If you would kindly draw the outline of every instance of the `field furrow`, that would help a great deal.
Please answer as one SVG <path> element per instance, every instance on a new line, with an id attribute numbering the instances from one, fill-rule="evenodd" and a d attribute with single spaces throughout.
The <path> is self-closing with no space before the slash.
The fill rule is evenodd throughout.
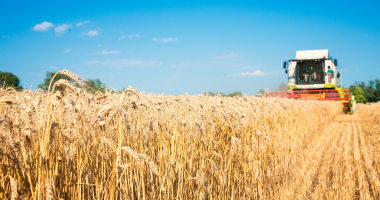
<path id="1" fill-rule="evenodd" d="M 373 197 L 377 199 L 379 198 L 379 193 L 380 183 L 379 178 L 375 170 L 372 165 L 372 160 L 369 155 L 367 150 L 366 145 L 361 128 L 359 123 L 357 121 L 355 124 L 356 131 L 357 130 L 359 135 L 361 156 L 362 156 L 364 164 L 366 176 L 369 183 L 370 191 Z"/>
<path id="2" fill-rule="evenodd" d="M 315 160 L 315 157 L 318 151 L 320 151 L 327 142 L 331 140 L 333 136 L 329 133 L 334 131 L 338 129 L 339 123 L 333 123 L 324 129 L 322 134 L 316 135 L 310 142 L 310 144 L 306 145 L 303 149 L 299 150 L 292 159 L 297 161 L 288 169 L 292 169 L 287 173 L 291 174 L 292 178 L 287 181 L 289 182 L 284 183 L 279 189 L 283 195 L 280 197 L 286 199 L 294 197 L 295 193 L 299 192 L 300 186 L 304 180 L 305 176 L 307 176 L 308 170 L 311 166 L 313 164 L 307 161 L 311 160 Z M 301 177 L 300 173 L 304 173 Z"/>
<path id="3" fill-rule="evenodd" d="M 347 133 L 346 135 L 347 130 L 347 126 L 344 126 L 341 131 L 342 131 L 342 139 L 338 146 L 338 150 L 336 154 L 335 155 L 334 161 L 330 169 L 329 176 L 329 181 L 327 191 L 326 189 L 327 195 L 327 199 L 333 199 L 334 197 L 343 198 L 341 192 L 343 188 L 344 182 L 343 178 L 344 172 L 344 152 L 347 144 L 348 138 Z"/>
<path id="4" fill-rule="evenodd" d="M 345 134 L 347 138 L 345 145 L 343 156 L 343 173 L 342 182 L 343 180 L 342 188 L 340 191 L 343 197 L 342 199 L 353 199 L 357 190 L 355 178 L 355 172 L 353 164 L 354 164 L 354 160 L 352 154 L 352 130 L 347 126 L 346 125 Z"/>
<path id="5" fill-rule="evenodd" d="M 339 181 L 337 178 L 340 173 L 342 169 L 340 165 L 341 163 L 341 157 L 343 153 L 344 148 L 345 138 L 343 134 L 346 125 L 343 122 L 336 133 L 339 138 L 339 143 L 332 143 L 330 147 L 326 153 L 326 156 L 322 160 L 322 164 L 319 170 L 320 172 L 315 175 L 315 183 L 313 183 L 309 192 L 309 196 L 314 199 L 318 199 L 325 198 L 328 196 L 338 196 L 334 194 L 335 190 L 330 187 L 335 187 L 335 188 L 339 187 Z"/>
<path id="6" fill-rule="evenodd" d="M 356 128 L 353 123 L 349 123 L 352 130 L 353 138 L 353 153 L 355 165 L 355 169 L 356 177 L 358 183 L 358 187 L 357 190 L 359 191 L 360 199 L 371 199 L 371 197 L 369 191 L 369 184 L 365 175 L 365 172 L 363 167 L 364 165 L 363 160 L 361 159 L 358 134 L 358 130 Z"/>
<path id="7" fill-rule="evenodd" d="M 335 143 L 339 138 L 334 135 L 329 133 L 338 131 L 341 125 L 341 124 L 337 123 L 333 123 L 331 129 L 327 128 L 322 134 L 323 134 L 319 141 L 317 141 L 313 149 L 308 153 L 303 162 L 300 168 L 296 168 L 295 173 L 297 177 L 296 182 L 294 186 L 293 197 L 296 198 L 303 198 L 313 182 L 313 178 L 315 174 L 319 172 L 319 169 L 324 160 L 322 159 L 325 154 L 325 152 L 331 145 L 331 143 Z"/>
<path id="8" fill-rule="evenodd" d="M 371 159 L 371 155 L 368 151 L 366 141 L 357 115 L 342 115 L 337 117 L 335 121 L 328 126 L 322 133 L 311 140 L 307 148 L 302 149 L 302 153 L 298 154 L 297 162 L 293 171 L 294 175 L 293 184 L 284 187 L 284 191 L 291 191 L 289 197 L 296 199 L 379 199 L 379 186 L 380 184 L 378 172 L 373 165 L 374 161 Z"/>

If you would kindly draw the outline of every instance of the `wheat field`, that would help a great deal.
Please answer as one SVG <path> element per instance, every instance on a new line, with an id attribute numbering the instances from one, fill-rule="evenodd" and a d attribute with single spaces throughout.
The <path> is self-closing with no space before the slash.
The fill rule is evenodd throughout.
<path id="1" fill-rule="evenodd" d="M 84 91 L 85 83 L 74 74 L 64 70 L 59 72 L 72 78 L 83 87 L 79 88 L 62 79 L 51 86 L 50 92 L 24 90 L 20 93 L 12 89 L 0 89 L 0 199 L 171 199 L 378 199 L 380 190 L 380 146 L 380 104 L 358 105 L 356 115 L 342 114 L 342 103 L 334 102 L 308 101 L 255 97 L 190 96 L 186 94 L 180 96 L 144 94 L 131 88 L 119 93 L 91 94 Z"/>

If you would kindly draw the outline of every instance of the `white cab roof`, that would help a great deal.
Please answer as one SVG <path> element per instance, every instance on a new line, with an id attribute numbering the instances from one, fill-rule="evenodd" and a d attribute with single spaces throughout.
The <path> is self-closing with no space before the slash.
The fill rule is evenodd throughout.
<path id="1" fill-rule="evenodd" d="M 325 50 L 314 50 L 298 51 L 296 53 L 296 59 L 312 59 L 327 58 L 329 57 L 328 53 L 328 49 L 323 49 Z"/>

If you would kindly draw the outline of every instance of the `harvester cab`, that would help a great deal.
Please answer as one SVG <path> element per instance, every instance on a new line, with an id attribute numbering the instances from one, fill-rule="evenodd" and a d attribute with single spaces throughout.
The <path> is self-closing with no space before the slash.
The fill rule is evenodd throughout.
<path id="1" fill-rule="evenodd" d="M 288 75 L 288 89 L 332 89 L 336 88 L 340 74 L 337 70 L 337 60 L 329 57 L 328 50 L 310 50 L 306 51 L 296 51 L 296 58 L 288 61 L 283 64 Z"/>
<path id="2" fill-rule="evenodd" d="M 337 69 L 337 60 L 330 57 L 327 49 L 323 50 L 318 50 L 296 51 L 296 58 L 285 62 L 283 66 L 287 75 L 288 73 L 288 91 L 272 91 L 266 92 L 266 97 L 282 97 L 300 100 L 310 100 L 333 101 L 339 101 L 343 103 L 343 110 L 348 113 L 353 113 L 355 110 L 355 103 L 354 96 L 350 97 L 349 89 L 343 89 L 342 87 L 338 87 L 338 79 L 340 78 L 340 74 Z"/>

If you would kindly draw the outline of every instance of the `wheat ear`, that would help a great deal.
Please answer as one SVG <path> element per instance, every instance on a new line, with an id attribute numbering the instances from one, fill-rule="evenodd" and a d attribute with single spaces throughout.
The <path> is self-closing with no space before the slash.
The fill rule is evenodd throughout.
<path id="1" fill-rule="evenodd" d="M 137 164 L 140 164 L 140 160 L 141 160 L 138 153 L 137 153 L 132 149 L 127 146 L 123 147 L 120 149 L 127 151 L 127 153 L 128 153 L 136 160 Z"/>
<path id="2" fill-rule="evenodd" d="M 112 141 L 104 137 L 102 137 L 102 141 L 103 141 L 107 144 L 113 149 L 115 149 L 115 146 Z"/>
<path id="3" fill-rule="evenodd" d="M 53 187 L 47 179 L 45 183 L 46 193 L 46 198 L 47 200 L 51 200 L 55 199 L 54 196 L 54 192 Z"/>
<path id="4" fill-rule="evenodd" d="M 63 71 L 58 72 L 69 77 L 76 81 L 77 83 L 81 85 L 85 85 L 84 81 L 83 83 L 82 81 L 78 76 L 74 74 L 69 71 L 65 70 L 61 70 Z"/>
<path id="5" fill-rule="evenodd" d="M 62 91 L 63 90 L 62 86 L 64 85 L 68 87 L 70 89 L 76 92 L 79 92 L 77 87 L 73 86 L 69 81 L 64 79 L 61 79 L 59 80 L 54 84 L 53 89 L 54 91 L 55 86 L 58 90 Z"/>
<path id="6" fill-rule="evenodd" d="M 152 172 L 158 176 L 159 176 L 159 171 L 157 165 L 155 165 L 155 164 L 150 157 L 144 154 L 140 154 L 138 155 L 146 161 L 144 162 L 147 162 L 150 167 L 152 171 Z"/>
<path id="7" fill-rule="evenodd" d="M 14 177 L 8 176 L 10 181 L 11 191 L 11 200 L 15 200 L 18 199 L 18 194 L 17 189 L 18 185 L 17 181 L 13 178 Z"/>

